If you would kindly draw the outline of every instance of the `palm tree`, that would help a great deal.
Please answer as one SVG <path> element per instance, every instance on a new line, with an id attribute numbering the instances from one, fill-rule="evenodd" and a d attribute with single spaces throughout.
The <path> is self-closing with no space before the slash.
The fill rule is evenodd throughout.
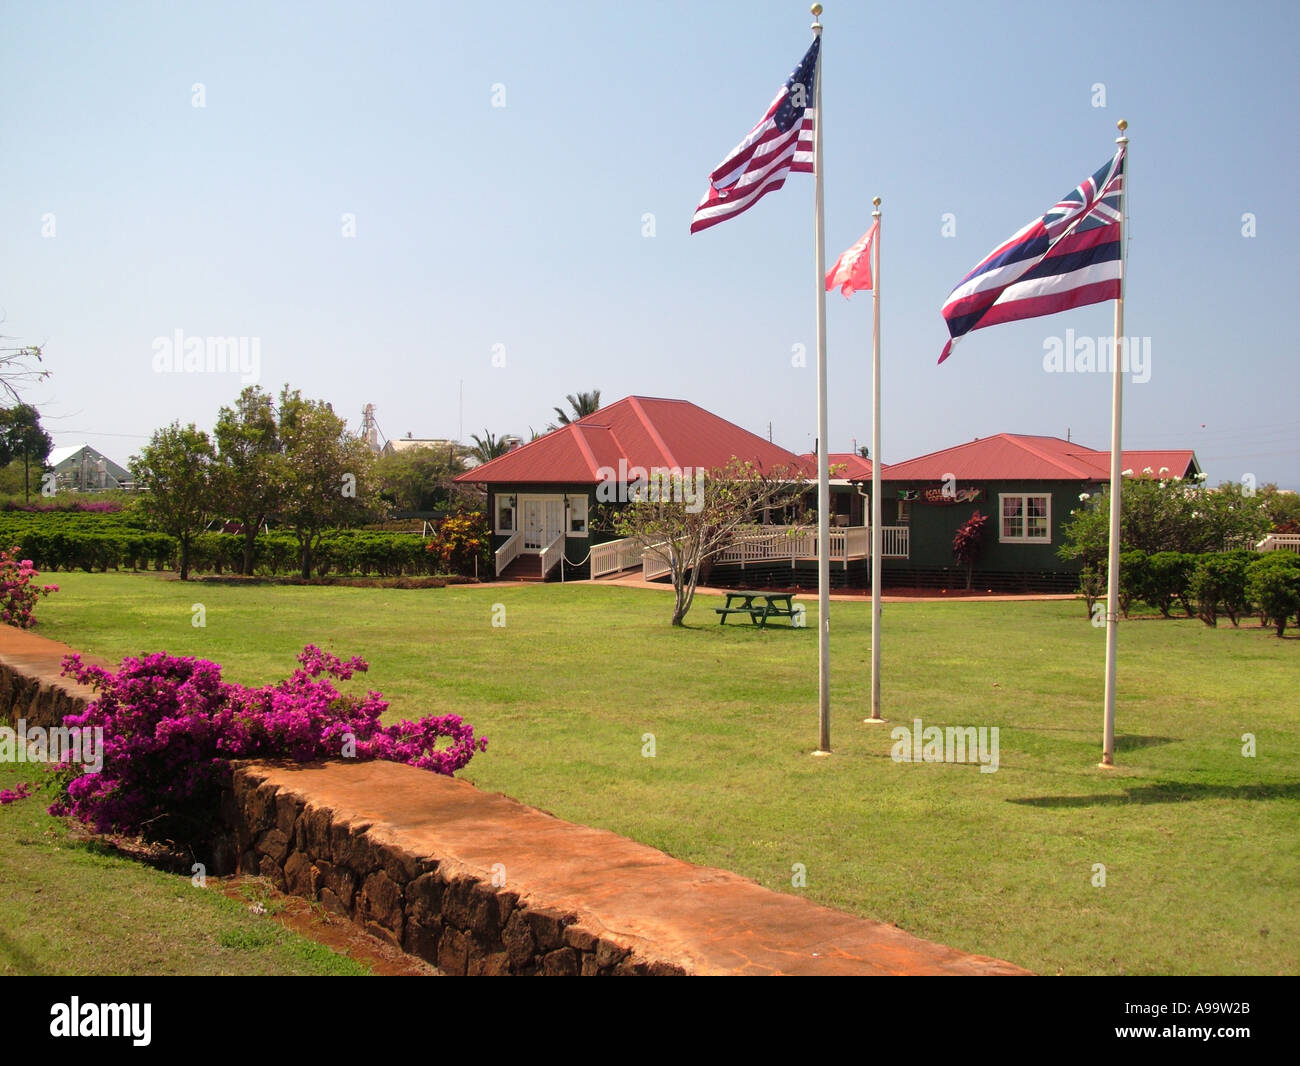
<path id="1" fill-rule="evenodd" d="M 507 434 L 497 439 L 489 430 L 485 429 L 483 438 L 471 433 L 473 445 L 468 451 L 481 463 L 485 463 L 504 454 L 511 449 Z"/>
<path id="2" fill-rule="evenodd" d="M 569 394 L 566 398 L 575 415 L 572 419 L 561 407 L 554 407 L 558 417 L 558 425 L 563 426 L 595 412 L 600 409 L 600 390 L 596 389 L 591 392 L 579 392 L 576 396 Z"/>

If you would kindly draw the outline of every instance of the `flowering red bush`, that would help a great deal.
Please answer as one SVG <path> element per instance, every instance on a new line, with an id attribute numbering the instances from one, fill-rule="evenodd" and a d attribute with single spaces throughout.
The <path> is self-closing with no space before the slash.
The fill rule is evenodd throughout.
<path id="1" fill-rule="evenodd" d="M 967 568 L 967 590 L 971 589 L 973 566 L 981 550 L 987 517 L 977 510 L 958 528 L 953 538 L 953 551 L 956 561 Z"/>
<path id="2" fill-rule="evenodd" d="M 21 628 L 30 628 L 36 624 L 33 612 L 37 599 L 59 590 L 57 585 L 35 585 L 31 583 L 39 576 L 30 559 L 16 560 L 19 546 L 14 546 L 7 550 L 0 551 L 0 620 L 9 625 Z"/>
<path id="3" fill-rule="evenodd" d="M 330 679 L 347 680 L 368 665 L 357 656 L 345 662 L 309 644 L 298 656 L 299 667 L 285 680 L 257 689 L 221 681 L 221 666 L 209 661 L 158 654 L 124 659 L 116 672 L 84 664 L 76 654 L 64 659 L 63 673 L 95 687 L 99 694 L 83 714 L 65 716 L 65 727 L 103 729 L 103 770 L 87 774 L 69 762 L 57 768 L 62 793 L 50 812 L 75 816 L 102 832 L 118 831 L 180 842 L 203 839 L 216 825 L 220 793 L 230 759 L 256 757 L 303 762 L 337 757 L 397 761 L 450 776 L 488 743 L 456 714 L 382 726 L 379 720 L 388 705 L 379 692 L 368 692 L 364 698 L 340 694 Z"/>
<path id="4" fill-rule="evenodd" d="M 439 525 L 436 533 L 426 549 L 438 557 L 444 572 L 473 576 L 477 573 L 476 562 L 486 570 L 491 560 L 490 552 L 491 536 L 486 514 L 480 512 L 459 512 L 443 519 Z"/>

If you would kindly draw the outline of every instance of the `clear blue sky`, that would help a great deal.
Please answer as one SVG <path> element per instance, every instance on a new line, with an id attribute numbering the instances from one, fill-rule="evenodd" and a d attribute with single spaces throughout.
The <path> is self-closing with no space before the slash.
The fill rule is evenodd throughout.
<path id="1" fill-rule="evenodd" d="M 155 374 L 153 339 L 173 334 L 260 337 L 260 384 L 326 399 L 355 426 L 369 400 L 386 435 L 450 437 L 463 433 L 540 431 L 566 393 L 599 388 L 607 402 L 632 393 L 688 398 L 795 451 L 809 450 L 815 425 L 813 178 L 798 174 L 747 214 L 691 238 L 688 223 L 711 170 L 758 118 L 810 41 L 807 3 L 47 4 L 7 3 L 0 78 L 5 165 L 0 176 L 0 330 L 15 343 L 43 343 L 51 379 L 30 391 L 58 445 L 88 441 L 122 463 L 172 417 L 208 428 L 241 388 L 236 374 Z M 1043 372 L 1048 337 L 1110 335 L 1110 304 L 974 333 L 937 367 L 946 332 L 938 311 L 949 291 L 983 255 L 1095 170 L 1112 153 L 1117 118 L 1130 120 L 1130 234 L 1126 334 L 1151 338 L 1151 379 L 1126 385 L 1125 446 L 1194 448 L 1213 482 L 1244 475 L 1300 489 L 1300 376 L 1292 318 L 1296 279 L 1300 8 L 1290 2 L 830 3 L 823 14 L 826 223 L 829 262 L 868 227 L 871 195 L 883 197 L 884 460 L 888 463 L 1000 431 L 1060 435 L 1103 449 L 1109 441 L 1109 377 Z M 870 297 L 828 296 L 831 449 L 870 441 Z M 808 367 L 791 366 L 793 345 L 807 346 Z M 355 215 L 356 237 L 341 236 L 343 214 Z M 945 212 L 955 216 L 956 236 L 941 235 Z M 1242 236 L 1244 214 L 1255 216 L 1256 237 Z M 194 83 L 202 83 L 206 107 L 192 107 Z"/>

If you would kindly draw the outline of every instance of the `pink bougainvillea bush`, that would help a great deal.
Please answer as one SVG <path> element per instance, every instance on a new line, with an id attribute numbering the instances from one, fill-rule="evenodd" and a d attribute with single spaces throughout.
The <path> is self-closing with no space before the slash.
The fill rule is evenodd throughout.
<path id="1" fill-rule="evenodd" d="M 33 583 L 39 575 L 29 559 L 18 560 L 16 556 L 20 549 L 16 545 L 7 550 L 0 550 L 0 619 L 6 624 L 20 628 L 29 628 L 35 625 L 34 608 L 38 599 L 58 590 L 58 585 L 38 585 Z"/>
<path id="2" fill-rule="evenodd" d="M 158 654 L 124 659 L 116 672 L 83 663 L 76 654 L 64 659 L 63 673 L 96 688 L 99 694 L 83 714 L 64 717 L 65 727 L 103 729 L 103 759 L 100 773 L 83 773 L 74 762 L 57 767 L 59 796 L 50 813 L 77 817 L 101 832 L 119 832 L 176 842 L 202 840 L 216 827 L 221 789 L 231 758 L 264 758 L 305 762 L 331 758 L 384 759 L 448 775 L 465 766 L 488 743 L 456 714 L 381 725 L 380 718 L 389 705 L 378 692 L 368 691 L 364 698 L 339 693 L 334 684 L 368 668 L 360 657 L 344 661 L 310 644 L 296 657 L 299 665 L 287 679 L 258 689 L 221 681 L 221 666 L 211 661 Z"/>
<path id="3" fill-rule="evenodd" d="M 25 782 L 21 782 L 13 789 L 6 789 L 0 790 L 0 806 L 8 805 L 30 796 L 32 792 L 32 784 Z"/>

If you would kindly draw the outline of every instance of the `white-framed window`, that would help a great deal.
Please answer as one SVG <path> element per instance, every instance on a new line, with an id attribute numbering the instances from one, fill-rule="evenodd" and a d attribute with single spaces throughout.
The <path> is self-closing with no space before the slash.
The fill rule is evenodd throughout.
<path id="1" fill-rule="evenodd" d="M 517 529 L 515 518 L 516 504 L 516 496 L 500 494 L 496 496 L 496 534 L 511 534 Z"/>
<path id="2" fill-rule="evenodd" d="M 901 525 L 905 525 L 910 523 L 910 505 L 911 501 L 900 499 L 897 502 L 897 523 Z"/>
<path id="3" fill-rule="evenodd" d="M 1051 544 L 1051 494 L 999 494 L 1000 508 L 999 540 L 1003 543 L 1026 543 Z"/>
<path id="4" fill-rule="evenodd" d="M 568 535 L 586 536 L 588 532 L 588 496 L 571 496 L 568 501 L 569 509 L 569 522 Z"/>

